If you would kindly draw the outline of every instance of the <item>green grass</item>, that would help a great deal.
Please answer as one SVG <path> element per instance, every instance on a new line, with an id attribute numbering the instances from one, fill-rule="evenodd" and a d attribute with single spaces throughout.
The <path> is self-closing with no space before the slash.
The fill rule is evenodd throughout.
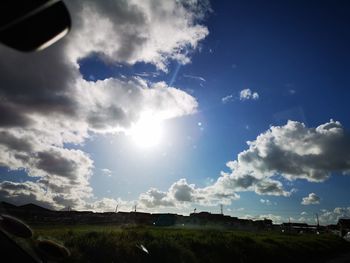
<path id="1" fill-rule="evenodd" d="M 36 237 L 50 238 L 63 244 L 72 252 L 70 257 L 63 262 L 188 262 L 306 262 L 323 262 L 327 259 L 350 250 L 350 244 L 333 235 L 316 235 L 312 234 L 296 235 L 272 232 L 248 232 L 211 229 L 204 229 L 160 228 L 131 226 L 127 227 L 109 226 L 100 226 L 51 226 L 35 228 Z M 149 254 L 144 253 L 138 247 L 141 243 L 148 249 Z"/>

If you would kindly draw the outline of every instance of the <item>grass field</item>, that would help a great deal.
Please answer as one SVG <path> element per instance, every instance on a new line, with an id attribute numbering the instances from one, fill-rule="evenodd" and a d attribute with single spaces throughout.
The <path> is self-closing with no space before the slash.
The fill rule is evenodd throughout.
<path id="1" fill-rule="evenodd" d="M 140 227 L 94 226 L 48 226 L 34 228 L 36 238 L 49 238 L 64 244 L 71 252 L 71 256 L 63 262 L 185 262 L 324 262 L 328 259 L 340 254 L 350 251 L 350 244 L 335 235 L 321 235 L 309 234 L 297 235 L 273 232 L 247 232 L 211 229 L 192 229 L 170 228 Z M 141 244 L 148 250 L 149 255 L 141 249 Z"/>

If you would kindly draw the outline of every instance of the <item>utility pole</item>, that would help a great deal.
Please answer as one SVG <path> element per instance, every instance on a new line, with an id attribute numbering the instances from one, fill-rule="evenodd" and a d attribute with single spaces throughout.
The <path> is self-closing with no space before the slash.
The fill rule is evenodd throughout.
<path id="1" fill-rule="evenodd" d="M 288 232 L 291 232 L 292 229 L 290 217 L 289 218 L 289 223 L 288 228 Z"/>
<path id="2" fill-rule="evenodd" d="M 316 215 L 317 224 L 317 228 L 319 228 L 319 218 L 318 213 L 314 214 Z"/>
<path id="3" fill-rule="evenodd" d="M 222 216 L 223 214 L 223 204 L 220 204 L 220 210 Z"/>
<path id="4" fill-rule="evenodd" d="M 137 212 L 137 205 L 135 203 L 134 212 Z"/>
<path id="5" fill-rule="evenodd" d="M 115 213 L 118 213 L 118 208 L 119 204 L 116 205 Z"/>

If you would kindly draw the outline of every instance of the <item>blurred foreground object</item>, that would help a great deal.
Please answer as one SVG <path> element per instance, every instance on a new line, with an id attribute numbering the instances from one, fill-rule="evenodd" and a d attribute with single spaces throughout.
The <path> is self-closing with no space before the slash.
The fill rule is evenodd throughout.
<path id="1" fill-rule="evenodd" d="M 43 262 L 49 262 L 63 259 L 70 256 L 70 251 L 62 244 L 60 244 L 55 241 L 48 239 L 37 239 L 33 238 L 33 232 L 30 227 L 19 219 L 9 215 L 0 214 L 0 248 L 1 246 L 0 262 L 34 262 L 38 263 Z"/>
<path id="2" fill-rule="evenodd" d="M 40 256 L 44 261 L 49 260 L 61 259 L 69 256 L 70 254 L 69 250 L 65 247 L 62 245 L 57 243 L 57 242 L 50 240 L 40 240 L 38 241 L 37 242 L 37 251 Z"/>
<path id="3" fill-rule="evenodd" d="M 24 52 L 37 51 L 44 49 L 57 41 L 63 37 L 69 32 L 71 25 L 71 21 L 69 13 L 63 2 L 58 0 L 28 0 L 24 1 L 8 0 L 2 0 L 0 3 L 0 42 L 10 47 Z"/>
<path id="4" fill-rule="evenodd" d="M 0 227 L 7 232 L 18 237 L 27 238 L 31 238 L 33 234 L 32 231 L 29 226 L 28 227 L 25 223 L 18 219 L 14 217 L 7 215 L 1 215 L 0 218 Z"/>

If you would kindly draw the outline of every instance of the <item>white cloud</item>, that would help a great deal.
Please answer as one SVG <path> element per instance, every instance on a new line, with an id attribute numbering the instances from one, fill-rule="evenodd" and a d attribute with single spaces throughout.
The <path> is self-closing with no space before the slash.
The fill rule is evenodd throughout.
<path id="1" fill-rule="evenodd" d="M 234 100 L 234 98 L 232 94 L 228 95 L 224 97 L 221 99 L 222 103 L 224 103 L 225 104 Z"/>
<path id="2" fill-rule="evenodd" d="M 263 215 L 259 215 L 258 218 L 261 219 L 268 219 L 272 220 L 275 224 L 277 223 L 281 223 L 283 222 L 283 218 L 281 216 L 273 214 L 261 214 Z"/>
<path id="3" fill-rule="evenodd" d="M 257 100 L 259 97 L 258 93 L 256 92 L 255 91 L 252 95 L 252 99 Z"/>
<path id="4" fill-rule="evenodd" d="M 312 182 L 321 182 L 327 179 L 333 171 L 347 173 L 350 167 L 349 158 L 350 160 L 350 137 L 339 122 L 331 121 L 314 128 L 308 128 L 303 124 L 299 122 L 289 121 L 285 126 L 271 126 L 269 130 L 259 135 L 256 140 L 247 142 L 249 147 L 248 149 L 239 153 L 236 160 L 228 162 L 227 165 L 231 171 L 230 173 L 223 172 L 213 187 L 235 191 L 254 191 L 258 194 L 288 196 L 295 190 L 286 191 L 281 181 L 277 180 L 277 176 L 281 176 L 288 180 L 303 179 Z"/>
<path id="5" fill-rule="evenodd" d="M 253 141 L 246 142 L 250 148 L 239 153 L 236 160 L 226 163 L 231 172 L 221 172 L 221 176 L 213 183 L 203 188 L 198 188 L 187 183 L 184 179 L 174 184 L 170 189 L 176 189 L 176 184 L 184 185 L 186 197 L 181 200 L 175 199 L 172 191 L 164 192 L 165 200 L 173 200 L 172 205 L 180 201 L 191 203 L 199 203 L 204 205 L 229 204 L 240 197 L 236 194 L 245 191 L 252 191 L 260 195 L 289 196 L 297 189 L 286 190 L 282 178 L 291 181 L 298 179 L 303 179 L 312 182 L 322 182 L 329 178 L 331 172 L 335 171 L 347 173 L 350 168 L 350 163 L 346 160 L 350 160 L 350 137 L 339 122 L 332 120 L 315 128 L 307 128 L 303 123 L 292 121 L 283 126 L 271 126 L 269 130 L 261 134 Z M 319 202 L 315 194 L 311 193 L 308 197 L 304 198 L 306 203 Z M 264 203 L 273 203 L 266 201 L 269 199 L 262 199 Z"/>
<path id="6" fill-rule="evenodd" d="M 112 175 L 112 171 L 110 169 L 106 168 L 102 168 L 101 170 L 103 174 L 109 177 L 113 176 Z"/>
<path id="7" fill-rule="evenodd" d="M 271 177 L 275 175 L 280 175 L 289 180 L 301 179 L 305 179 L 312 182 L 320 182 L 325 180 L 329 177 L 331 172 L 338 171 L 345 173 L 350 169 L 350 164 L 348 161 L 350 157 L 349 147 L 350 143 L 350 137 L 339 122 L 331 120 L 330 122 L 321 125 L 315 128 L 307 128 L 303 123 L 292 121 L 283 126 L 271 126 L 269 130 L 259 135 L 256 140 L 247 142 L 250 148 L 238 154 L 237 160 L 229 163 L 229 167 L 237 172 L 243 172 L 251 174 L 256 178 L 262 178 Z"/>
<path id="8" fill-rule="evenodd" d="M 319 197 L 314 193 L 310 193 L 308 196 L 303 198 L 301 204 L 306 205 L 319 204 L 320 202 L 320 197 Z"/>
<path id="9" fill-rule="evenodd" d="M 194 97 L 178 89 L 169 86 L 164 82 L 150 83 L 138 77 L 127 80 L 127 81 L 109 78 L 102 81 L 92 82 L 81 81 L 79 87 L 81 93 L 80 98 L 84 103 L 81 107 L 82 116 L 84 115 L 91 131 L 102 133 L 124 131 L 131 127 L 131 125 L 139 120 L 146 111 L 156 119 L 163 120 L 190 114 L 195 112 L 198 104 Z"/>
<path id="10" fill-rule="evenodd" d="M 159 76 L 160 75 L 159 72 L 143 72 L 141 73 L 135 73 L 136 76 L 145 77 L 152 77 L 154 78 Z"/>
<path id="11" fill-rule="evenodd" d="M 312 213 L 304 211 L 300 213 L 300 215 L 297 220 L 298 221 L 302 223 L 315 224 L 317 223 L 316 214 L 314 213 Z"/>
<path id="12" fill-rule="evenodd" d="M 251 100 L 249 99 L 255 100 L 259 99 L 259 94 L 257 92 L 253 92 L 248 88 L 249 89 L 245 89 L 241 90 L 239 96 L 240 100 Z"/>
<path id="13" fill-rule="evenodd" d="M 89 183 L 93 162 L 88 155 L 81 151 L 63 148 L 66 143 L 82 143 L 91 131 L 100 133 L 126 131 L 131 124 L 137 121 L 142 111 L 149 109 L 161 119 L 177 117 L 194 112 L 197 106 L 196 100 L 184 92 L 168 86 L 164 83 L 150 83 L 138 77 L 126 80 L 110 79 L 94 82 L 88 82 L 78 78 L 71 90 L 66 90 L 74 100 L 73 114 L 55 106 L 53 115 L 38 113 L 37 103 L 14 122 L 9 118 L 4 118 L 0 132 L 0 164 L 11 169 L 25 169 L 30 176 L 39 176 L 38 188 L 28 187 L 26 183 L 17 185 L 38 197 L 37 200 L 45 200 L 41 193 L 47 188 L 54 194 L 55 205 L 61 207 L 66 205 L 65 199 L 74 204 L 82 206 L 81 199 L 91 197 L 91 188 Z M 239 153 L 236 159 L 227 163 L 230 172 L 222 172 L 217 181 L 206 187 L 199 188 L 183 179 L 176 182 L 165 192 L 153 188 L 140 195 L 139 202 L 146 207 L 169 206 L 185 206 L 190 203 L 206 205 L 228 204 L 239 198 L 237 192 L 252 191 L 260 195 L 290 196 L 294 189 L 286 190 L 280 177 L 289 180 L 303 179 L 312 182 L 323 182 L 335 171 L 348 174 L 350 167 L 350 137 L 339 122 L 331 120 L 315 128 L 308 128 L 302 123 L 290 120 L 284 126 L 272 126 L 253 141 L 247 141 L 248 149 Z M 14 110 L 11 116 L 23 113 L 15 110 L 24 106 L 14 99 L 7 111 Z M 3 196 L 10 196 L 12 184 L 3 184 L 2 192 Z M 18 199 L 28 195 L 21 191 Z M 64 164 L 67 169 L 61 170 L 59 164 Z M 34 101 L 41 100 L 27 96 Z M 68 99 L 67 105 L 71 105 Z"/>
<path id="14" fill-rule="evenodd" d="M 158 207 L 174 206 L 179 207 L 185 207 L 192 203 L 200 204 L 207 206 L 215 206 L 219 204 L 230 204 L 232 200 L 238 199 L 239 197 L 236 193 L 227 191 L 219 191 L 211 186 L 203 188 L 199 188 L 192 184 L 187 183 L 186 179 L 181 179 L 171 185 L 167 192 L 163 192 L 153 188 L 144 193 L 139 196 L 139 203 L 149 208 Z"/>
<path id="15" fill-rule="evenodd" d="M 92 210 L 90 211 L 101 212 L 107 212 L 124 211 L 129 211 L 133 210 L 133 205 L 134 207 L 135 203 L 131 201 L 125 201 L 120 199 L 106 198 L 102 198 L 98 200 L 91 202 L 86 202 L 82 208 L 80 209 Z"/>
<path id="16" fill-rule="evenodd" d="M 259 94 L 256 92 L 252 92 L 251 89 L 244 89 L 239 92 L 239 100 L 243 101 L 246 100 L 258 100 L 259 98 Z M 235 100 L 235 98 L 233 94 L 229 94 L 221 99 L 222 103 L 225 104 L 231 102 Z"/>
<path id="17" fill-rule="evenodd" d="M 62 198 L 58 198 L 64 196 L 69 202 L 79 204 L 81 198 L 86 198 L 91 196 L 92 190 L 89 184 L 89 180 L 93 166 L 93 162 L 88 155 L 80 150 L 68 149 L 53 145 L 48 144 L 44 138 L 36 137 L 37 133 L 24 132 L 20 129 L 1 130 L 2 138 L 0 141 L 0 165 L 7 167 L 12 170 L 24 169 L 30 177 L 40 178 L 36 182 L 38 185 L 37 189 L 32 187 L 33 181 L 28 184 L 17 184 L 18 189 L 23 186 L 21 193 L 26 189 L 31 192 L 31 196 L 38 192 L 38 196 L 44 196 L 40 194 L 43 190 L 55 193 L 54 197 L 57 202 L 57 206 L 61 208 L 66 205 Z M 5 192 L 7 187 L 14 186 L 9 182 L 2 187 Z M 20 195 L 16 198 L 20 199 Z"/>
<path id="18" fill-rule="evenodd" d="M 269 206 L 273 205 L 277 205 L 277 203 L 275 202 L 270 201 L 269 199 L 260 199 L 260 201 L 261 203 Z"/>
<path id="19" fill-rule="evenodd" d="M 2 101 L 0 108 L 0 165 L 12 170 L 24 169 L 34 181 L 21 183 L 3 182 L 1 190 L 4 197 L 9 198 L 13 195 L 18 200 L 35 200 L 57 208 L 68 206 L 75 207 L 85 207 L 87 198 L 92 197 L 92 189 L 89 182 L 93 167 L 93 161 L 89 155 L 80 150 L 71 149 L 66 145 L 81 144 L 93 133 L 108 133 L 125 132 L 142 117 L 142 113 L 146 110 L 161 120 L 177 117 L 196 112 L 197 100 L 183 91 L 167 85 L 163 82 L 151 83 L 139 77 L 123 78 L 111 78 L 94 82 L 84 80 L 79 70 L 78 61 L 93 54 L 107 63 L 133 64 L 137 62 L 151 63 L 161 70 L 166 71 L 169 60 L 175 60 L 183 64 L 190 62 L 189 54 L 208 33 L 208 28 L 197 23 L 209 7 L 202 2 L 192 1 L 185 6 L 182 2 L 169 0 L 156 3 L 152 1 L 80 1 L 67 1 L 73 20 L 73 28 L 68 36 L 46 50 L 33 54 L 22 54 L 1 45 L 0 50 L 1 59 L 0 64 L 0 94 Z M 15 192 L 14 187 L 22 190 Z"/>
<path id="20" fill-rule="evenodd" d="M 350 207 L 337 207 L 332 210 L 323 209 L 322 212 L 319 217 L 320 223 L 325 224 L 336 224 L 340 218 L 350 218 Z"/>
<path id="21" fill-rule="evenodd" d="M 197 47 L 199 41 L 206 37 L 209 29 L 197 23 L 199 16 L 205 12 L 206 6 L 200 5 L 203 1 L 194 1 L 186 3 L 186 9 L 181 1 L 139 1 L 135 0 L 124 2 L 108 0 L 109 1 L 73 1 L 67 2 L 73 14 L 71 15 L 77 20 L 75 21 L 76 29 L 72 33 L 75 41 L 71 43 L 68 50 L 70 55 L 75 60 L 78 58 L 85 57 L 92 52 L 100 53 L 107 60 L 131 64 L 138 62 L 150 63 L 156 65 L 158 69 L 166 71 L 169 58 L 174 59 L 183 64 L 190 62 L 186 51 Z"/>
<path id="22" fill-rule="evenodd" d="M 203 77 L 199 76 L 192 75 L 186 74 L 182 75 L 186 78 L 189 78 L 197 80 L 204 82 L 206 81 Z"/>
<path id="23" fill-rule="evenodd" d="M 277 224 L 278 223 L 282 223 L 284 220 L 281 216 L 273 214 L 267 214 L 255 215 L 255 216 L 247 214 L 242 217 L 242 218 L 246 219 L 259 220 L 269 219 L 273 221 L 273 223 Z"/>

